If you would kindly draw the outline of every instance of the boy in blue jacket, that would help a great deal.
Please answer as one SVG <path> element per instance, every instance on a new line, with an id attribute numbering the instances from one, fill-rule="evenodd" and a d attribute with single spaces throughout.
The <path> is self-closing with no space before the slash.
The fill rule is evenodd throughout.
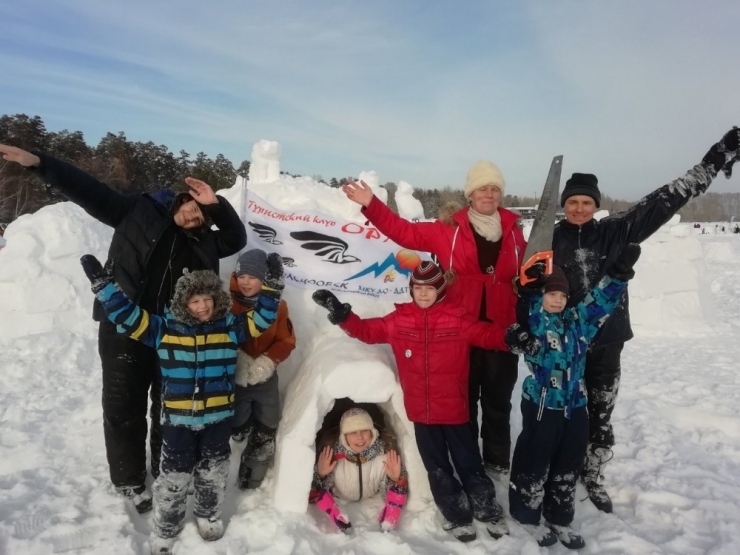
<path id="1" fill-rule="evenodd" d="M 262 333 L 275 321 L 283 283 L 281 258 L 276 254 L 268 255 L 265 279 L 254 309 L 239 315 L 231 314 L 231 296 L 223 289 L 219 276 L 210 270 L 194 271 L 179 278 L 169 307 L 163 316 L 151 314 L 128 299 L 115 282 L 110 271 L 91 255 L 82 256 L 81 262 L 93 291 L 119 332 L 157 350 L 162 383 L 162 407 L 161 418 L 163 445 L 160 473 L 153 486 L 153 530 L 150 546 L 152 555 L 171 554 L 176 537 L 184 526 L 188 486 L 194 480 L 194 512 L 200 536 L 209 541 L 220 539 L 224 532 L 221 513 L 229 467 L 231 426 L 234 413 L 235 373 L 239 344 Z"/>
<path id="2" fill-rule="evenodd" d="M 585 546 L 585 541 L 569 527 L 574 517 L 576 482 L 582 467 L 588 441 L 587 393 L 584 379 L 586 355 L 591 341 L 618 304 L 629 279 L 634 276 L 633 266 L 640 254 L 640 246 L 632 244 L 625 247 L 611 269 L 577 306 L 566 309 L 569 289 L 568 280 L 560 267 L 555 266 L 551 275 L 546 277 L 541 273 L 532 285 L 519 287 L 520 297 L 518 307 L 521 319 L 526 319 L 530 332 L 541 344 L 535 355 L 524 353 L 524 360 L 532 373 L 523 382 L 521 409 L 523 418 L 523 429 L 517 441 L 513 456 L 509 495 L 511 515 L 543 546 L 553 545 L 559 540 L 568 548 L 579 549 Z M 544 512 L 547 528 L 539 523 Z M 507 333 L 515 336 L 518 325 Z"/>

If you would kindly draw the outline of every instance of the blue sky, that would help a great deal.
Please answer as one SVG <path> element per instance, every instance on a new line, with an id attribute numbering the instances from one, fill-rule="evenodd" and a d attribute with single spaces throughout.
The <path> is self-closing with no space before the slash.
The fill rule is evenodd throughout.
<path id="1" fill-rule="evenodd" d="M 605 194 L 633 200 L 680 175 L 700 160 L 706 150 L 740 119 L 740 3 L 734 1 L 622 0 L 618 2 L 393 1 L 358 2 L 213 0 L 199 1 L 0 0 L 0 114 L 41 115 L 49 130 L 82 130 L 88 143 L 96 144 L 105 133 L 123 131 L 130 140 L 153 141 L 174 151 L 223 153 L 237 165 L 250 156 L 252 144 L 260 139 L 276 140 L 282 144 L 282 169 L 297 174 L 341 177 L 375 169 L 381 182 L 406 180 L 416 187 L 461 186 L 471 163 L 488 158 L 502 167 L 510 194 L 531 194 L 541 189 L 553 155 L 564 154 L 564 180 L 574 171 L 595 173 Z M 740 176 L 719 179 L 713 191 L 740 191 Z"/>

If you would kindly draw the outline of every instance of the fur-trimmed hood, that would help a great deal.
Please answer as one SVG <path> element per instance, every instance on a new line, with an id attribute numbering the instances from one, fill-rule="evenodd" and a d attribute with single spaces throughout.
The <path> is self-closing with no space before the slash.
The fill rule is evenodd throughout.
<path id="1" fill-rule="evenodd" d="M 187 301 L 195 295 L 212 295 L 214 300 L 214 310 L 211 322 L 224 318 L 230 313 L 231 305 L 231 296 L 224 291 L 219 276 L 210 270 L 198 270 L 184 275 L 177 280 L 175 291 L 171 301 L 170 312 L 175 319 L 190 326 L 204 324 L 190 313 L 187 307 Z"/>
<path id="2" fill-rule="evenodd" d="M 446 203 L 441 207 L 439 211 L 438 220 L 445 224 L 450 225 L 458 225 L 454 219 L 454 215 L 459 211 L 466 207 L 455 201 L 451 201 Z"/>

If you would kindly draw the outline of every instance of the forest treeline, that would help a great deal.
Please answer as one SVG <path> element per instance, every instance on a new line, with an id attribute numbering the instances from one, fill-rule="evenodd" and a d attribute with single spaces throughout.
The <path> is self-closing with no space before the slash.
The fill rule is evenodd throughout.
<path id="1" fill-rule="evenodd" d="M 249 160 L 242 160 L 237 166 L 220 153 L 213 159 L 203 152 L 192 155 L 183 150 L 175 154 L 166 146 L 150 142 L 129 141 L 123 132 L 115 133 L 109 132 L 94 146 L 87 144 L 81 131 L 49 131 L 40 117 L 18 114 L 0 116 L 0 142 L 32 151 L 41 151 L 72 163 L 122 193 L 149 192 L 162 188 L 183 189 L 183 178 L 189 175 L 205 181 L 216 190 L 233 186 L 237 175 L 248 176 Z M 32 213 L 46 205 L 65 200 L 62 196 L 47 188 L 30 172 L 17 165 L 0 160 L 0 225 L 5 226 L 23 214 Z M 702 222 L 740 220 L 740 193 L 710 193 L 694 200 L 679 212 L 683 220 Z M 461 189 L 447 187 L 440 189 L 415 188 L 413 195 L 422 203 L 426 218 L 433 218 L 438 215 L 440 207 L 452 201 L 464 204 L 465 199 Z M 503 204 L 510 207 L 535 206 L 538 200 L 534 197 L 506 195 Z M 629 208 L 633 203 L 604 195 L 601 208 L 614 212 Z M 353 177 L 333 177 L 326 180 L 319 176 L 312 178 L 331 187 L 340 187 Z M 388 190 L 390 207 L 396 211 L 394 199 L 397 184 L 389 182 L 382 186 Z"/>

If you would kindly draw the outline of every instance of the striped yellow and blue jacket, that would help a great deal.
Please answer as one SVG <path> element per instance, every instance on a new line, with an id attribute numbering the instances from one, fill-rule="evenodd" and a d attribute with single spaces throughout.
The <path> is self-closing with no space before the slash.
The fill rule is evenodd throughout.
<path id="1" fill-rule="evenodd" d="M 260 294 L 254 311 L 235 316 L 228 312 L 218 319 L 207 323 L 190 324 L 177 320 L 169 309 L 161 316 L 151 314 L 137 306 L 125 296 L 115 283 L 109 283 L 96 294 L 106 311 L 110 320 L 117 325 L 118 331 L 157 350 L 160 362 L 162 382 L 162 423 L 193 428 L 198 428 L 232 417 L 234 413 L 234 379 L 238 345 L 252 337 L 257 337 L 275 321 L 279 300 Z"/>

